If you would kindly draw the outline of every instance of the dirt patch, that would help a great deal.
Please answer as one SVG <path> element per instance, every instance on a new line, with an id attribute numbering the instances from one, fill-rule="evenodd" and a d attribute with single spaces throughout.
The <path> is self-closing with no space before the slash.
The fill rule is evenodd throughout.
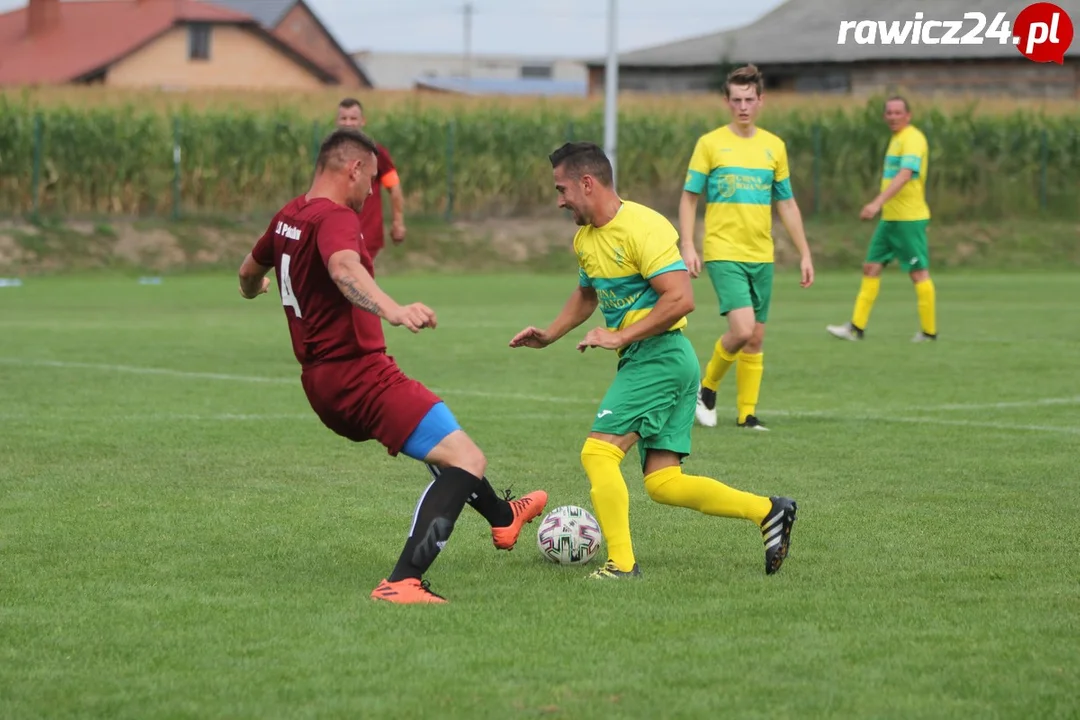
<path id="1" fill-rule="evenodd" d="M 186 265 L 187 257 L 175 236 L 163 229 L 137 230 L 130 226 L 118 228 L 116 241 L 113 246 L 113 254 L 123 263 L 160 272 Z"/>
<path id="2" fill-rule="evenodd" d="M 13 237 L 4 234 L 0 234 L 0 270 L 5 270 L 9 272 L 23 267 L 25 255 L 25 251 Z"/>
<path id="3" fill-rule="evenodd" d="M 0 276 L 37 274 L 109 267 L 164 273 L 191 270 L 235 269 L 266 226 L 260 223 L 165 222 L 161 221 L 50 222 L 37 225 L 17 220 L 0 220 Z M 378 259 L 379 270 L 391 274 L 408 271 L 436 272 L 573 271 L 576 263 L 571 246 L 576 227 L 568 217 L 490 219 L 450 223 L 419 220 L 410 223 L 408 239 L 399 247 L 390 242 Z M 936 267 L 1049 268 L 1080 265 L 1080 229 L 1075 223 L 1014 221 L 998 223 L 958 223 L 931 227 L 931 254 Z M 817 269 L 856 268 L 862 262 L 873 224 L 847 220 L 825 221 L 811 219 L 805 226 Z M 800 257 L 781 222 L 774 222 L 775 261 L 780 268 L 797 266 Z M 699 220 L 697 235 L 699 247 L 704 229 Z"/>

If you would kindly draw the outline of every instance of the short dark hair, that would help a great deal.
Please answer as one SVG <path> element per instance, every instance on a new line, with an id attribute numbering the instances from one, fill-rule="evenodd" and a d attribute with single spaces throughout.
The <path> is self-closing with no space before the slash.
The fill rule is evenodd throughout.
<path id="1" fill-rule="evenodd" d="M 902 103 L 904 108 L 904 112 L 910 112 L 910 107 L 907 100 L 903 96 L 897 95 L 892 95 L 885 100 L 884 108 L 887 108 L 888 103 L 891 102 L 898 101 Z"/>
<path id="2" fill-rule="evenodd" d="M 579 179 L 584 175 L 590 175 L 606 187 L 611 187 L 613 183 L 613 173 L 610 161 L 602 149 L 594 143 L 584 142 L 571 142 L 563 145 L 548 156 L 554 170 L 563 165 L 572 176 Z"/>
<path id="3" fill-rule="evenodd" d="M 371 138 L 360 130 L 353 128 L 341 128 L 336 130 L 324 139 L 320 147 L 316 167 L 320 172 L 331 165 L 338 167 L 342 166 L 348 161 L 350 152 L 368 151 L 372 153 L 377 153 L 377 146 Z"/>
<path id="4" fill-rule="evenodd" d="M 358 107 L 363 113 L 363 107 L 361 103 L 358 99 L 351 97 L 346 97 L 340 101 L 338 107 L 341 108 L 345 108 Z"/>
<path id="5" fill-rule="evenodd" d="M 728 75 L 724 85 L 724 92 L 725 96 L 730 97 L 730 87 L 734 85 L 741 86 L 751 85 L 756 89 L 758 96 L 762 96 L 764 89 L 764 79 L 760 70 L 754 64 L 749 64 L 731 71 Z"/>

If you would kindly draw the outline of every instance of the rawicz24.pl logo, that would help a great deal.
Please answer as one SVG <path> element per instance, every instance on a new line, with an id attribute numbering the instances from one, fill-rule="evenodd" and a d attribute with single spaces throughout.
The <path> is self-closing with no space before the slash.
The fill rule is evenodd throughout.
<path id="1" fill-rule="evenodd" d="M 1071 44 L 1074 30 L 1071 19 L 1066 12 L 1054 4 L 1042 2 L 1030 5 L 1022 10 L 1011 23 L 1006 12 L 1000 12 L 990 21 L 983 12 L 974 11 L 965 13 L 962 20 L 948 20 L 926 19 L 923 12 L 916 12 L 913 20 L 846 20 L 839 23 L 838 44 L 883 45 L 979 45 L 996 40 L 1000 44 L 1013 44 L 1024 57 L 1036 62 L 1055 62 L 1063 65 L 1065 53 Z"/>

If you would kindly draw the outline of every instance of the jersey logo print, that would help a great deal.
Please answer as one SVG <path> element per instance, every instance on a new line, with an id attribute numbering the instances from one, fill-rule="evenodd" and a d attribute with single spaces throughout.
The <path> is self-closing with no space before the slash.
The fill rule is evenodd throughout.
<path id="1" fill-rule="evenodd" d="M 734 196 L 736 189 L 736 177 L 733 173 L 728 175 L 720 176 L 718 179 L 717 188 L 719 195 L 724 198 L 729 198 Z"/>
<path id="2" fill-rule="evenodd" d="M 289 240 L 299 240 L 301 235 L 301 230 L 288 224 L 283 221 L 279 221 L 275 232 L 278 235 L 284 237 Z"/>

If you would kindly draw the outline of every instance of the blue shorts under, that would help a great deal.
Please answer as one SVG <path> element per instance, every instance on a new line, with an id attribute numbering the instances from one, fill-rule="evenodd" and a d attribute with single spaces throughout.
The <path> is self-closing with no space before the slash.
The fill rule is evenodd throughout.
<path id="1" fill-rule="evenodd" d="M 445 403 L 441 402 L 434 405 L 423 418 L 407 439 L 402 449 L 402 454 L 419 461 L 424 461 L 431 451 L 445 438 L 453 432 L 461 429 L 456 419 Z"/>

